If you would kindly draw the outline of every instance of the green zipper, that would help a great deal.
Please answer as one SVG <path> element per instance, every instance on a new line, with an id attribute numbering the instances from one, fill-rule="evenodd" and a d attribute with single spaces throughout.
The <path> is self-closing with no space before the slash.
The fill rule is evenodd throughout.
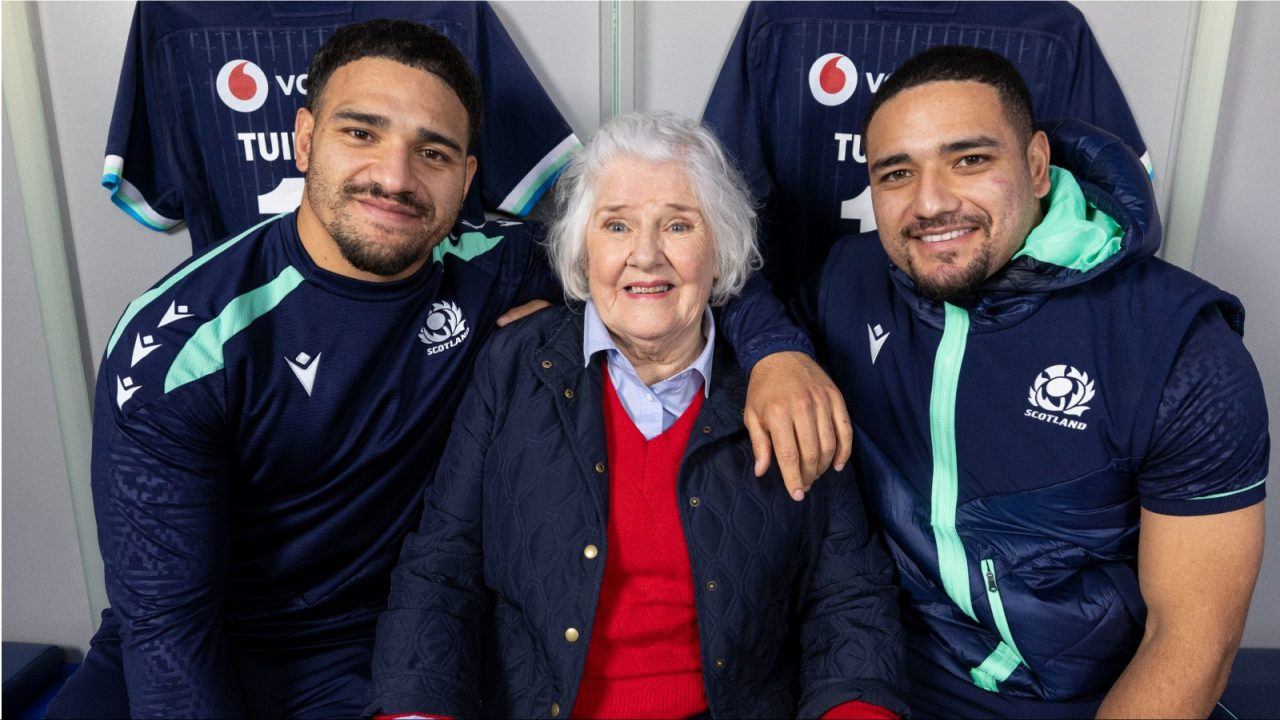
<path id="1" fill-rule="evenodd" d="M 930 405 L 930 421 L 933 468 L 931 492 L 931 522 L 937 547 L 940 575 L 945 592 L 967 616 L 977 621 L 969 589 L 969 570 L 965 550 L 955 526 L 958 497 L 958 468 L 955 434 L 955 411 L 957 387 L 969 329 L 969 315 L 964 309 L 945 303 L 945 320 L 943 334 L 935 357 Z"/>
<path id="2" fill-rule="evenodd" d="M 956 393 L 970 326 L 969 314 L 961 308 L 946 303 L 943 334 L 935 356 L 930 404 L 930 422 L 933 468 L 931 492 L 931 523 L 936 543 L 941 581 L 946 594 L 969 617 L 978 623 L 970 592 L 968 560 L 964 546 L 956 528 L 956 516 L 958 501 L 958 465 L 955 428 Z M 986 690 L 998 693 L 998 684 L 1006 680 L 1019 664 L 1025 663 L 1012 638 L 996 581 L 993 559 L 981 561 L 981 569 L 993 618 L 1002 639 L 993 652 L 977 667 L 970 670 L 973 683 Z"/>
<path id="3" fill-rule="evenodd" d="M 971 669 L 971 677 L 978 686 L 992 692 L 998 692 L 997 685 L 1007 679 L 1019 664 L 1026 664 L 1013 638 L 1007 619 L 999 592 L 993 559 L 983 559 L 980 565 L 992 615 L 1002 640 L 991 654 L 978 667 Z"/>

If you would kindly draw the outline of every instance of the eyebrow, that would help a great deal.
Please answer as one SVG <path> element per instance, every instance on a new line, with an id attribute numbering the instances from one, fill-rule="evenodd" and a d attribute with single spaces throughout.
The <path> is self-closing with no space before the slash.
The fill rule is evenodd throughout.
<path id="1" fill-rule="evenodd" d="M 983 148 L 1000 147 L 1000 142 L 991 136 L 980 135 L 945 143 L 939 146 L 939 154 L 945 155 Z M 878 160 L 869 166 L 869 173 L 877 172 L 885 167 L 909 162 L 912 158 L 907 152 L 894 154 Z"/>
<path id="2" fill-rule="evenodd" d="M 905 153 L 897 153 L 878 160 L 871 164 L 869 171 L 872 173 L 878 172 L 882 168 L 907 162 L 911 159 L 909 154 Z"/>
<path id="3" fill-rule="evenodd" d="M 702 214 L 701 209 L 693 206 L 689 206 L 676 203 L 663 203 L 663 207 L 672 209 L 681 212 Z M 600 207 L 596 210 L 596 214 L 617 212 L 631 207 L 630 205 L 623 203 Z"/>
<path id="4" fill-rule="evenodd" d="M 386 116 L 346 109 L 335 111 L 334 116 L 335 118 L 359 123 L 384 130 L 391 126 L 391 120 Z M 419 143 L 435 143 L 461 153 L 463 148 L 458 141 L 444 134 L 420 126 L 415 133 L 415 141 Z"/>
<path id="5" fill-rule="evenodd" d="M 983 148 L 996 147 L 1000 147 L 1000 142 L 994 138 L 984 135 L 976 136 L 962 139 L 941 145 L 939 149 L 941 154 L 949 154 Z"/>

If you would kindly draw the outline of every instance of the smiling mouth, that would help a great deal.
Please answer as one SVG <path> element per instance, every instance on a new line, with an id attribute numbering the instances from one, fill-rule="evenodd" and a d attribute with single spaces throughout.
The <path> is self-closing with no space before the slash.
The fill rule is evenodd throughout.
<path id="1" fill-rule="evenodd" d="M 653 285 L 629 285 L 624 287 L 625 291 L 632 294 L 646 295 L 647 294 L 658 294 L 670 291 L 674 288 L 674 285 L 666 284 L 657 284 Z"/>
<path id="2" fill-rule="evenodd" d="M 976 230 L 978 228 L 972 227 L 952 230 L 944 232 L 917 235 L 914 239 L 927 243 L 938 243 L 956 239 L 964 236 Z"/>
<path id="3" fill-rule="evenodd" d="M 363 198 L 357 198 L 357 201 L 369 209 L 385 214 L 401 216 L 407 218 L 416 218 L 420 216 L 418 212 L 411 208 L 401 204 L 381 202 L 375 199 Z"/>

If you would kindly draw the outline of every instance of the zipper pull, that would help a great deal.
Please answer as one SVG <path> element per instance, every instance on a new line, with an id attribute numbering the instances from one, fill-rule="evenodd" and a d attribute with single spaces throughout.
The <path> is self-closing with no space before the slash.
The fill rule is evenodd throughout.
<path id="1" fill-rule="evenodd" d="M 998 589 L 993 569 L 988 568 L 986 572 L 986 580 L 988 593 L 998 593 Z"/>

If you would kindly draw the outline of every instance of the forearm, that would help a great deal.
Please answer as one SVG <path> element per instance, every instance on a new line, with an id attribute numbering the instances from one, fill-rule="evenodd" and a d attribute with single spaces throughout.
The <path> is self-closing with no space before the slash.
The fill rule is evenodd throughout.
<path id="1" fill-rule="evenodd" d="M 230 514 L 225 454 L 220 444 L 201 432 L 202 425 L 187 422 L 193 414 L 208 409 L 193 405 L 176 412 L 166 402 L 153 402 L 125 418 L 112 415 L 116 409 L 109 396 L 97 406 L 92 476 L 95 512 L 108 597 L 121 625 L 121 657 L 133 717 L 243 717 L 247 712 L 225 633 L 223 602 L 228 579 Z"/>
<path id="2" fill-rule="evenodd" d="M 1152 631 L 1150 627 L 1131 662 L 1107 695 L 1098 712 L 1098 718 L 1178 718 L 1207 717 L 1219 699 L 1226 685 L 1233 660 L 1239 645 L 1242 628 L 1223 628 L 1217 633 L 1183 633 Z"/>
<path id="3" fill-rule="evenodd" d="M 242 691 L 232 665 L 219 623 L 210 624 L 195 619 L 157 631 L 123 627 L 124 642 L 122 648 L 123 666 L 132 717 L 141 718 L 227 718 L 246 717 L 248 713 Z"/>

